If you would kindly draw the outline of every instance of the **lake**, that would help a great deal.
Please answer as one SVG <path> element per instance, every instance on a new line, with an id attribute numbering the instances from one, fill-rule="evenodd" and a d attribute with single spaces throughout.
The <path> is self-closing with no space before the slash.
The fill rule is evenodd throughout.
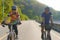
<path id="1" fill-rule="evenodd" d="M 58 24 L 60 24 L 60 21 L 53 21 L 53 23 Z"/>

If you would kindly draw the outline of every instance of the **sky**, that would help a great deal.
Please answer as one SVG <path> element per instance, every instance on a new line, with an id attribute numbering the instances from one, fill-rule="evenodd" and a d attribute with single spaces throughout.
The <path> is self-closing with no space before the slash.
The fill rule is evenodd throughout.
<path id="1" fill-rule="evenodd" d="M 37 0 L 37 1 L 46 5 L 53 8 L 54 9 L 58 11 L 60 11 L 60 0 Z"/>

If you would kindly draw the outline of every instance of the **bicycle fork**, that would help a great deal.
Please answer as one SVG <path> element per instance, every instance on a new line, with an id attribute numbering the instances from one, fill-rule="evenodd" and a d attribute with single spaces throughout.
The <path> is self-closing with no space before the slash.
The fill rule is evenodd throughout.
<path id="1" fill-rule="evenodd" d="M 13 28 L 11 26 L 11 40 L 15 40 L 15 34 Z"/>

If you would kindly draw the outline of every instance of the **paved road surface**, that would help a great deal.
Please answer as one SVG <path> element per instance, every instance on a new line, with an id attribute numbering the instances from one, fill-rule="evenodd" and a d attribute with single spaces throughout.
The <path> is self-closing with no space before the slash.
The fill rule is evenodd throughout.
<path id="1" fill-rule="evenodd" d="M 21 25 L 19 26 L 18 27 L 19 35 L 19 39 L 17 40 L 41 40 L 41 28 L 39 26 L 40 24 L 34 21 L 30 21 L 32 20 L 28 21 L 23 21 Z M 8 29 L 9 28 L 5 27 L 6 28 L 0 27 L 0 40 L 6 40 L 7 37 L 5 37 L 9 34 L 7 34 L 8 30 Z M 52 30 L 51 32 L 52 40 L 60 40 L 60 33 L 56 33 L 58 32 Z"/>

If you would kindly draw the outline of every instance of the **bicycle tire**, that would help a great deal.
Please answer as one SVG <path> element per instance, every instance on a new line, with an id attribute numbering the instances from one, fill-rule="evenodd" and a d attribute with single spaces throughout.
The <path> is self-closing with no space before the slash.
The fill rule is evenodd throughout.
<path id="1" fill-rule="evenodd" d="M 12 37 L 12 35 L 8 35 L 7 40 L 15 40 L 15 33 Z"/>
<path id="2" fill-rule="evenodd" d="M 11 40 L 15 40 L 15 33 L 12 37 L 11 35 Z"/>
<path id="3" fill-rule="evenodd" d="M 51 40 L 51 37 L 49 36 L 46 38 L 49 40 Z"/>
<path id="4" fill-rule="evenodd" d="M 7 40 L 11 40 L 11 38 L 8 34 Z"/>
<path id="5" fill-rule="evenodd" d="M 43 34 L 43 39 L 41 40 L 47 40 L 46 37 L 46 31 L 44 31 Z"/>

